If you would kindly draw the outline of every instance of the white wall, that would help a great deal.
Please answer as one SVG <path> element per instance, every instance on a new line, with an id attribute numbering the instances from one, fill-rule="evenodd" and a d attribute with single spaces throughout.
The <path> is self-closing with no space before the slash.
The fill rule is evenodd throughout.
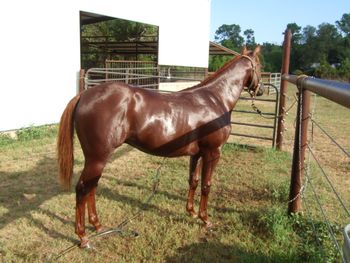
<path id="1" fill-rule="evenodd" d="M 79 10 L 152 24 L 160 26 L 159 47 L 159 64 L 207 67 L 208 59 L 210 0 L 101 0 L 58 1 L 36 0 L 12 0 L 0 2 L 0 32 L 1 36 L 0 45 L 0 131 L 15 129 L 32 125 L 38 125 L 58 122 L 63 109 L 71 97 L 75 95 L 80 64 Z"/>

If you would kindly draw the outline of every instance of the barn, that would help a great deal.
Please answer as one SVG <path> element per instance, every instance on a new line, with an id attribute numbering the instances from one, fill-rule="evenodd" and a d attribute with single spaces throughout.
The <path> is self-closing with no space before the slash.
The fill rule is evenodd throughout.
<path id="1" fill-rule="evenodd" d="M 210 0 L 179 0 L 173 1 L 151 0 L 130 0 L 126 1 L 116 0 L 106 0 L 50 1 L 38 0 L 24 1 L 17 0 L 8 2 L 4 1 L 0 3 L 1 14 L 0 23 L 2 39 L 0 43 L 1 61 L 0 65 L 2 78 L 1 83 L 0 120 L 0 132 L 35 125 L 57 123 L 66 104 L 77 91 L 82 60 L 81 25 L 94 19 L 119 18 L 157 26 L 158 32 L 157 45 L 157 63 L 161 65 L 170 65 L 208 68 L 209 44 Z"/>

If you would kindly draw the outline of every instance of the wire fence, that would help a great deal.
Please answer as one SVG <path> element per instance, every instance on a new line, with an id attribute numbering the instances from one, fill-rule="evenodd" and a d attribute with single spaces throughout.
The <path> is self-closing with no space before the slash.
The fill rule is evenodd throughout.
<path id="1" fill-rule="evenodd" d="M 324 262 L 339 262 L 339 258 L 342 262 L 350 262 L 350 258 L 346 256 L 350 252 L 350 248 L 346 244 L 350 234 L 343 229 L 350 223 L 349 201 L 350 197 L 349 193 L 350 181 L 348 177 L 350 169 L 350 157 L 348 141 L 346 132 L 350 131 L 344 124 L 350 116 L 349 110 L 329 100 L 326 96 L 322 97 L 315 95 L 332 88 L 326 85 L 320 85 L 317 79 L 312 79 L 311 84 L 315 93 L 313 99 L 314 108 L 311 113 L 305 118 L 304 112 L 308 112 L 309 104 L 306 102 L 301 101 L 307 97 L 303 90 L 308 90 L 307 82 L 305 82 L 305 78 L 310 79 L 306 76 L 296 77 L 289 75 L 285 79 L 297 85 L 300 93 L 298 106 L 297 115 L 293 163 L 295 158 L 300 161 L 296 162 L 297 167 L 294 170 L 298 170 L 297 175 L 301 180 L 301 186 L 297 195 L 296 199 L 300 196 L 303 205 L 303 209 L 310 223 L 313 235 L 318 246 Z M 310 121 L 311 127 L 305 130 L 304 121 Z M 323 102 L 316 110 L 316 102 Z M 305 141 L 303 133 L 305 132 L 309 138 Z M 304 165 L 304 156 L 307 156 L 307 160 L 306 165 Z M 292 175 L 291 190 L 293 184 L 293 168 L 292 169 Z M 323 118 L 326 113 L 328 118 Z M 305 149 L 305 155 L 301 152 Z M 338 106 L 341 110 L 336 110 Z M 336 102 L 336 98 L 332 100 Z M 290 200 L 293 202 L 297 200 Z"/>
<path id="2" fill-rule="evenodd" d="M 344 199 L 331 178 L 334 177 L 327 170 L 324 163 L 320 159 L 313 146 L 315 142 L 311 142 L 307 144 L 308 156 L 308 167 L 305 172 L 304 185 L 305 186 L 309 186 L 309 197 L 306 198 L 306 187 L 305 188 L 303 197 L 304 209 L 307 214 L 314 229 L 314 234 L 319 246 L 321 252 L 324 256 L 324 261 L 326 262 L 330 261 L 331 250 L 334 249 L 343 262 L 346 262 L 343 254 L 341 242 L 343 232 L 342 231 L 343 224 L 349 223 L 350 219 L 349 204 Z M 338 150 L 340 152 L 350 161 L 350 154 L 346 151 L 344 147 L 339 144 L 336 139 L 332 136 L 311 116 L 312 132 L 316 127 L 328 138 L 329 143 L 324 141 L 321 143 L 333 144 L 334 150 Z M 322 220 L 326 225 L 329 239 L 333 242 L 333 247 L 328 248 L 328 251 L 325 251 L 324 244 L 318 241 L 321 241 L 319 229 L 315 228 L 315 220 Z M 327 195 L 333 195 L 331 199 L 336 204 L 336 208 L 330 208 L 327 198 L 322 197 L 323 190 L 319 188 L 329 189 Z M 321 181 L 327 183 L 323 187 L 322 184 L 316 185 Z M 319 216 L 311 216 L 317 212 L 318 212 Z M 315 165 L 312 170 L 311 165 Z M 314 212 L 310 212 L 313 208 Z"/>

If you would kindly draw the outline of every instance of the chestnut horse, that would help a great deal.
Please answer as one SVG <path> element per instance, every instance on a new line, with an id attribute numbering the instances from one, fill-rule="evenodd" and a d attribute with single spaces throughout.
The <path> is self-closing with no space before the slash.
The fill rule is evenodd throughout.
<path id="1" fill-rule="evenodd" d="M 207 226 L 211 226 L 207 213 L 208 194 L 210 190 L 212 173 L 219 160 L 221 147 L 229 137 L 231 128 L 230 119 L 231 112 L 240 96 L 242 91 L 246 86 L 251 96 L 255 96 L 259 89 L 261 77 L 259 56 L 260 46 L 253 51 L 248 51 L 244 48 L 241 55 L 230 61 L 214 74 L 195 86 L 181 91 L 167 94 L 130 86 L 123 83 L 113 82 L 102 84 L 86 90 L 73 98 L 68 104 L 61 118 L 58 137 L 58 157 L 60 169 L 60 181 L 65 186 L 70 186 L 73 168 L 73 142 L 74 126 L 80 142 L 85 159 L 84 167 L 76 187 L 76 217 L 75 230 L 81 241 L 80 246 L 85 248 L 88 244 L 88 239 L 85 232 L 85 208 L 87 204 L 89 221 L 97 231 L 101 231 L 101 225 L 96 212 L 95 197 L 97 185 L 108 159 L 116 148 L 126 143 L 144 152 L 155 155 L 167 157 L 190 156 L 189 175 L 189 189 L 186 210 L 193 218 L 197 215 L 193 206 L 193 200 L 201 171 L 201 195 L 198 216 Z"/>

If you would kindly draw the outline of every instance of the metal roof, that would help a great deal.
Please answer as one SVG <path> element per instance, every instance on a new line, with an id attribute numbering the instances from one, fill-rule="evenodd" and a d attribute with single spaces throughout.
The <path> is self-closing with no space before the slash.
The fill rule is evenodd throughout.
<path id="1" fill-rule="evenodd" d="M 237 56 L 241 54 L 235 51 L 218 44 L 214 42 L 210 41 L 209 44 L 209 55 L 230 55 Z"/>
<path id="2" fill-rule="evenodd" d="M 145 54 L 149 54 L 158 55 L 158 41 L 113 41 L 108 39 L 108 37 L 83 37 L 82 40 L 82 54 L 95 53 L 107 53 L 119 55 Z M 235 56 L 239 55 L 239 53 L 211 41 L 209 43 L 209 55 L 226 55 Z"/>

